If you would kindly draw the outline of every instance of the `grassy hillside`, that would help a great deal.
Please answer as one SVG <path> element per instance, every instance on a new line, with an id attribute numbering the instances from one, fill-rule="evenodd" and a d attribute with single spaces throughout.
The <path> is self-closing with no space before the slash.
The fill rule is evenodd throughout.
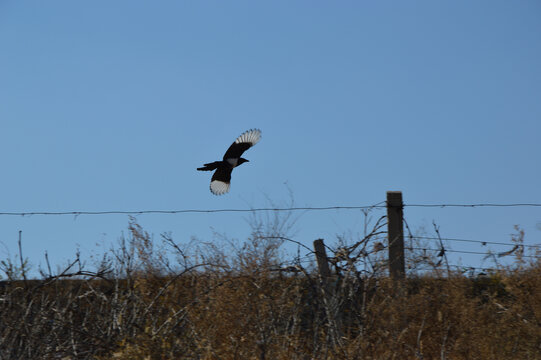
<path id="1" fill-rule="evenodd" d="M 130 236 L 104 257 L 95 270 L 86 271 L 79 260 L 59 274 L 44 274 L 44 279 L 28 281 L 13 279 L 0 284 L 0 359 L 111 359 L 456 359 L 541 359 L 541 262 L 520 262 L 515 266 L 472 277 L 457 273 L 443 273 L 437 268 L 410 277 L 403 284 L 390 281 L 378 266 L 384 258 L 375 252 L 354 258 L 352 251 L 346 256 L 338 251 L 332 254 L 333 275 L 324 286 L 311 263 L 300 259 L 284 265 L 280 255 L 281 238 L 256 231 L 248 241 L 235 249 L 224 250 L 209 244 L 182 248 L 165 235 L 162 240 L 170 247 L 159 246 L 135 223 L 130 223 Z M 376 230 L 356 245 L 355 249 L 379 249 Z"/>

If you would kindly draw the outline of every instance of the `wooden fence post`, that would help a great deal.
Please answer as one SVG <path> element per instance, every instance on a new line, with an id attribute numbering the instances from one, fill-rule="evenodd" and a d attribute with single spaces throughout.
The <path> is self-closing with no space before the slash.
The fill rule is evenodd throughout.
<path id="1" fill-rule="evenodd" d="M 313 242 L 321 283 L 321 289 L 326 318 L 327 325 L 330 331 L 329 333 L 331 341 L 333 342 L 335 346 L 342 346 L 343 333 L 342 330 L 342 316 L 340 311 L 341 297 L 334 292 L 332 279 L 325 247 L 323 239 L 318 239 Z"/>
<path id="2" fill-rule="evenodd" d="M 323 239 L 318 239 L 313 242 L 319 273 L 322 281 L 325 286 L 330 275 L 330 271 L 328 261 L 324 244 Z"/>
<path id="3" fill-rule="evenodd" d="M 403 208 L 402 193 L 399 191 L 387 191 L 387 209 L 388 231 L 388 244 L 389 270 L 391 278 L 397 280 L 401 280 L 405 279 L 404 241 L 403 220 Z"/>

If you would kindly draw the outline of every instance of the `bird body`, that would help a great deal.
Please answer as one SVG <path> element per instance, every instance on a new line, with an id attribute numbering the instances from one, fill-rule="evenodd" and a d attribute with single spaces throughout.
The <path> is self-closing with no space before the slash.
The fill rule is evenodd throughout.
<path id="1" fill-rule="evenodd" d="M 223 160 L 204 164 L 204 166 L 196 169 L 200 171 L 211 171 L 216 170 L 211 179 L 210 190 L 214 195 L 221 195 L 227 193 L 230 188 L 231 173 L 234 168 L 249 160 L 241 157 L 243 153 L 258 142 L 261 137 L 261 131 L 258 129 L 252 129 L 245 132 L 238 137 L 228 149 L 224 155 Z"/>

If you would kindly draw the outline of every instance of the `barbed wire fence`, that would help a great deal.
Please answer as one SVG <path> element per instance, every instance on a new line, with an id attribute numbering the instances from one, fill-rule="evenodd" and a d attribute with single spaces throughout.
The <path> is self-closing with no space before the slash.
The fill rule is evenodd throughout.
<path id="1" fill-rule="evenodd" d="M 45 216 L 92 216 L 125 215 L 135 216 L 149 214 L 166 215 L 187 214 L 235 213 L 285 212 L 308 211 L 362 210 L 366 215 L 371 211 L 377 209 L 387 209 L 387 216 L 383 216 L 377 221 L 373 231 L 360 241 L 352 245 L 340 244 L 334 248 L 324 245 L 332 255 L 325 260 L 331 263 L 339 272 L 341 262 L 350 263 L 364 259 L 371 263 L 372 270 L 377 267 L 386 267 L 391 277 L 405 277 L 406 273 L 412 269 L 418 270 L 423 268 L 412 266 L 420 264 L 428 265 L 427 270 L 444 266 L 450 275 L 452 269 L 464 273 L 497 271 L 498 267 L 498 259 L 511 255 L 517 255 L 522 259 L 530 259 L 538 261 L 541 257 L 541 246 L 525 244 L 520 236 L 511 242 L 494 241 L 448 237 L 441 237 L 437 224 L 433 223 L 435 236 L 418 235 L 413 232 L 403 213 L 405 208 L 482 208 L 541 207 L 541 203 L 464 203 L 414 204 L 402 203 L 402 192 L 387 192 L 387 200 L 372 205 L 352 206 L 298 207 L 279 207 L 204 209 L 142 210 L 65 211 L 32 211 L 14 212 L 6 211 L 0 212 L 0 216 L 18 216 L 22 217 Z M 282 261 L 275 271 L 298 272 L 305 265 L 314 264 L 315 251 L 300 241 L 280 236 L 275 239 L 291 243 L 305 250 L 303 255 L 298 254 L 294 259 Z M 447 253 L 483 256 L 483 260 L 491 259 L 497 267 L 473 266 L 449 263 Z M 473 251 L 469 249 L 450 247 L 451 243 L 466 244 L 476 244 L 483 248 L 492 245 L 506 248 L 496 252 L 489 249 L 485 251 Z M 388 250 L 387 259 L 380 255 L 375 262 L 368 256 L 381 254 L 383 250 Z M 391 204 L 389 194 L 399 195 L 399 204 Z M 396 222 L 396 229 L 391 230 L 389 224 L 392 220 Z M 391 212 L 394 208 L 399 218 L 392 219 Z M 20 233 L 19 234 L 19 250 L 22 256 Z M 530 249 L 529 253 L 525 254 L 525 249 Z"/>
<path id="2" fill-rule="evenodd" d="M 219 209 L 187 209 L 165 210 L 114 210 L 92 211 L 36 211 L 14 212 L 5 211 L 0 212 L 0 216 L 73 216 L 96 215 L 132 215 L 155 214 L 217 213 L 243 213 L 265 212 L 269 211 L 276 212 L 285 211 L 289 212 L 294 211 L 318 211 L 341 210 L 366 210 L 382 208 L 387 208 L 386 201 L 375 204 L 359 206 L 337 206 L 315 207 L 268 207 L 240 209 L 231 208 Z M 442 203 L 440 204 L 403 204 L 402 207 L 420 207 L 443 208 L 455 207 L 464 208 L 489 207 L 541 207 L 541 203 L 483 203 L 461 204 Z"/>

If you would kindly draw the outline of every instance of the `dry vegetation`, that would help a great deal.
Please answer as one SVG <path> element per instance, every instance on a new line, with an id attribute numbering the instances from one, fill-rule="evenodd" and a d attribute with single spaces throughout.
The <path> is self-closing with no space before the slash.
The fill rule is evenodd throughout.
<path id="1" fill-rule="evenodd" d="M 0 359 L 415 359 L 541 359 L 541 265 L 540 261 L 527 263 L 520 255 L 516 264 L 488 274 L 467 276 L 457 272 L 443 273 L 440 260 L 411 256 L 409 278 L 404 284 L 394 283 L 385 276 L 383 218 L 363 238 L 348 242 L 342 239 L 336 249 L 328 250 L 334 275 L 324 284 L 314 269 L 313 256 L 296 258 L 284 264 L 280 245 L 285 242 L 283 222 L 272 220 L 270 226 L 254 220 L 252 236 L 242 244 L 219 247 L 199 242 L 182 247 L 165 234 L 156 242 L 132 219 L 127 236 L 103 258 L 94 271 L 86 271 L 78 258 L 61 273 L 44 272 L 42 280 L 23 280 L 26 263 L 17 267 L 5 260 L 1 266 L 9 279 L 0 284 Z M 415 267 L 422 263 L 434 266 L 432 271 L 414 272 Z"/>

